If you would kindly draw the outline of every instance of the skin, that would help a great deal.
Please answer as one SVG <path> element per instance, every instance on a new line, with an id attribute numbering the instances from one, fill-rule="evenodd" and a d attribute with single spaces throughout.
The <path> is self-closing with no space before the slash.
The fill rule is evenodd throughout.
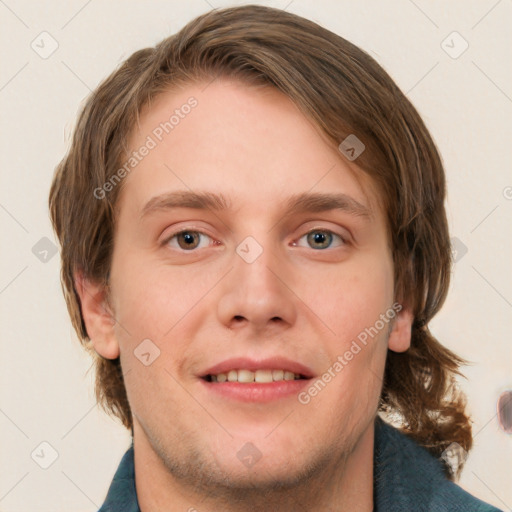
<path id="1" fill-rule="evenodd" d="M 241 403 L 206 390 L 197 373 L 234 356 L 261 358 L 280 355 L 309 366 L 320 377 L 367 327 L 372 326 L 394 303 L 393 264 L 384 215 L 369 177 L 337 150 L 285 95 L 272 88 L 258 88 L 219 78 L 210 84 L 195 84 L 160 95 L 142 114 L 129 142 L 133 150 L 139 148 L 156 127 L 193 95 L 199 103 L 124 179 L 118 209 L 109 298 L 102 287 L 78 274 L 76 281 L 87 329 L 97 352 L 107 359 L 120 356 L 134 423 L 136 489 L 141 511 L 173 510 L 227 511 L 280 510 L 335 511 L 372 511 L 374 425 L 388 348 L 399 352 L 409 349 L 412 315 L 406 307 L 359 352 L 308 404 L 300 404 L 296 395 L 267 403 Z M 286 215 L 286 198 L 302 192 L 345 193 L 372 211 L 369 219 L 340 210 Z M 230 210 L 160 209 L 141 217 L 143 206 L 156 195 L 179 190 L 223 193 L 232 203 Z M 166 244 L 165 240 L 183 229 L 205 233 L 197 249 L 182 249 L 176 237 Z M 253 263 L 247 263 L 235 250 L 247 236 L 252 236 L 264 251 Z M 161 354 L 147 367 L 133 353 L 143 339 L 151 339 Z M 236 453 L 249 441 L 258 449 L 262 457 L 250 469 L 241 463 Z M 312 228 L 335 233 L 325 249 L 305 236 Z"/>

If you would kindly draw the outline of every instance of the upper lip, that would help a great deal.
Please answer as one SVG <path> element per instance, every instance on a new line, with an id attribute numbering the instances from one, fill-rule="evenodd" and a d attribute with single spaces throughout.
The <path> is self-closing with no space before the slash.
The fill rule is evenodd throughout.
<path id="1" fill-rule="evenodd" d="M 220 373 L 226 373 L 232 370 L 244 369 L 254 371 L 261 369 L 272 370 L 281 370 L 288 371 L 301 375 L 306 378 L 310 378 L 314 377 L 314 372 L 308 367 L 298 362 L 282 357 L 277 356 L 258 360 L 241 357 L 228 359 L 212 366 L 200 374 L 201 377 L 205 377 L 208 375 L 216 375 Z"/>

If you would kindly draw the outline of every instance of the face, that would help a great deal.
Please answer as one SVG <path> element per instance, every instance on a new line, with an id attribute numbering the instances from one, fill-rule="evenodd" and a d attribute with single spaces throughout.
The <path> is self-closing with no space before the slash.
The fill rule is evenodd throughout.
<path id="1" fill-rule="evenodd" d="M 409 346 L 410 319 L 394 302 L 392 255 L 388 244 L 385 217 L 370 181 L 354 163 L 349 163 L 288 98 L 273 88 L 257 88 L 220 78 L 209 85 L 199 84 L 161 95 L 143 113 L 130 141 L 130 151 L 145 153 L 122 181 L 112 265 L 110 305 L 116 324 L 99 328 L 94 347 L 105 357 L 120 357 L 134 422 L 135 442 L 154 452 L 174 476 L 243 486 L 269 482 L 290 482 L 346 456 L 371 423 L 377 410 L 387 349 L 402 351 Z M 95 329 L 94 319 L 87 317 L 88 327 Z"/>

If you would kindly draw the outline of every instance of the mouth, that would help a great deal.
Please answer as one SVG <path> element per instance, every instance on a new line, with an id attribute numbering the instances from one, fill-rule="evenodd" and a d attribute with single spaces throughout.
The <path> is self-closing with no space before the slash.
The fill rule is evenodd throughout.
<path id="1" fill-rule="evenodd" d="M 217 374 L 208 374 L 202 377 L 202 378 L 208 382 L 217 382 L 221 383 L 226 382 L 236 382 L 244 384 L 258 383 L 262 384 L 275 382 L 288 381 L 307 379 L 304 375 L 281 369 L 259 369 L 255 371 L 244 369 L 232 369 L 226 373 L 222 372 Z"/>
<path id="2" fill-rule="evenodd" d="M 273 358 L 257 361 L 244 358 L 239 358 L 222 362 L 208 369 L 199 376 L 207 390 L 217 396 L 247 402 L 268 402 L 274 400 L 292 397 L 300 392 L 314 377 L 313 372 L 307 367 L 297 362 L 282 358 Z"/>

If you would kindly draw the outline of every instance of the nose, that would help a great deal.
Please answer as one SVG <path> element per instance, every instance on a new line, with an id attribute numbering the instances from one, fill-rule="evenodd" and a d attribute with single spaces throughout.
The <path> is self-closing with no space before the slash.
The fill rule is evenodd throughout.
<path id="1" fill-rule="evenodd" d="M 267 331 L 279 330 L 294 324 L 297 316 L 297 297 L 290 287 L 291 273 L 284 256 L 280 256 L 271 250 L 269 244 L 260 244 L 251 237 L 246 242 L 242 242 L 232 256 L 233 269 L 229 272 L 220 292 L 221 296 L 217 304 L 219 321 L 231 329 L 238 329 L 247 328 L 258 334 Z"/>

